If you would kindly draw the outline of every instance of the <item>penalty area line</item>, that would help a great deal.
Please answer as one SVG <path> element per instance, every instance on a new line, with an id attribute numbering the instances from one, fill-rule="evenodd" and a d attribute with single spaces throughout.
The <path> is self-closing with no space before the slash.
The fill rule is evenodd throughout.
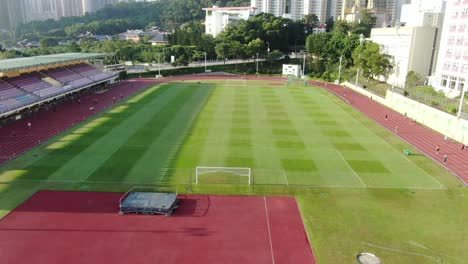
<path id="1" fill-rule="evenodd" d="M 356 178 L 362 183 L 363 187 L 367 187 L 367 185 L 362 179 L 354 170 L 351 166 L 345 159 L 341 153 L 336 148 L 335 150 L 338 155 L 343 161 L 346 165 L 353 173 Z"/>

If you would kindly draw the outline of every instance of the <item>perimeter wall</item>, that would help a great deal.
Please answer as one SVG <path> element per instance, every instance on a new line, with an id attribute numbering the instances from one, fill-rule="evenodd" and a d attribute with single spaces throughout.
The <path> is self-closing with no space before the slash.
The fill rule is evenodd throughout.
<path id="1" fill-rule="evenodd" d="M 355 85 L 346 82 L 344 85 L 345 86 L 376 101 L 402 114 L 404 114 L 422 124 L 450 138 L 468 145 L 468 120 L 462 119 L 432 107 L 416 101 L 394 92 L 387 90 L 385 98 L 359 87 L 355 87 Z"/>

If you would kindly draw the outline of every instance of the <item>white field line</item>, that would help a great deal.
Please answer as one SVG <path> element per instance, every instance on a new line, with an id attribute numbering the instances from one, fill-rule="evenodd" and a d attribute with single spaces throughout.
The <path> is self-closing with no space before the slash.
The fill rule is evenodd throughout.
<path id="1" fill-rule="evenodd" d="M 389 251 L 394 252 L 410 255 L 418 256 L 430 259 L 437 263 L 444 263 L 443 260 L 443 259 L 438 258 L 428 255 L 422 254 L 415 252 L 410 252 L 392 248 L 390 248 L 383 246 L 376 245 L 363 241 L 363 245 L 364 244 L 368 246 L 380 249 Z"/>
<path id="2" fill-rule="evenodd" d="M 419 148 L 402 137 L 397 133 L 391 129 L 386 128 L 386 127 L 375 119 L 368 115 L 364 112 L 358 108 L 352 105 L 350 105 L 351 107 L 360 113 L 365 117 L 377 124 L 384 129 L 389 132 L 396 136 L 400 139 L 416 149 L 424 155 L 432 160 L 436 163 L 444 167 L 458 178 L 466 185 L 468 185 L 468 183 L 466 182 L 459 176 L 449 168 L 443 164 L 440 163 L 436 160 L 427 154 Z M 410 160 L 405 156 L 403 156 L 419 169 L 421 170 L 427 175 L 440 185 L 442 187 L 439 189 L 447 189 L 447 187 L 442 184 L 438 181 L 431 175 L 429 174 L 420 167 L 417 164 Z M 374 134 L 377 138 L 381 139 L 382 138 L 378 135 L 371 129 L 366 125 L 358 121 L 364 127 L 369 131 Z M 399 151 L 396 147 L 384 140 L 385 143 L 397 151 Z"/>
<path id="3" fill-rule="evenodd" d="M 165 178 L 167 170 L 169 169 L 167 168 L 165 168 L 161 177 L 160 180 L 161 181 Z"/>
<path id="4" fill-rule="evenodd" d="M 122 181 L 123 182 L 111 181 L 87 181 L 65 180 L 37 180 L 15 179 L 17 180 L 5 181 L 0 181 L 0 184 L 8 184 L 31 183 L 46 183 L 69 184 L 124 184 L 129 185 L 131 184 L 157 185 L 161 183 L 155 182 L 151 183 Z M 367 189 L 365 188 L 374 189 L 396 189 L 419 190 L 442 190 L 442 188 L 416 187 L 410 187 L 406 186 L 400 187 L 390 187 L 356 186 L 334 185 L 301 185 L 289 184 L 288 187 L 314 188 L 338 188 L 361 189 Z M 279 186 L 274 184 L 266 184 L 264 185 L 260 184 L 257 186 Z M 182 183 L 173 183 L 176 184 L 186 184 L 181 182 Z"/>
<path id="5" fill-rule="evenodd" d="M 281 170 L 285 180 L 286 185 L 288 186 L 289 184 L 287 178 L 287 176 L 285 170 Z"/>
<path id="6" fill-rule="evenodd" d="M 335 151 L 338 155 L 343 161 L 346 165 L 353 173 L 356 178 L 361 182 L 364 187 L 367 187 L 367 185 L 362 179 L 354 170 L 350 165 L 345 159 L 342 154 L 341 154 L 339 150 L 335 149 Z"/>
<path id="7" fill-rule="evenodd" d="M 312 253 L 315 263 L 318 263 L 314 250 L 314 248 L 312 244 L 312 241 L 307 230 L 304 220 L 305 219 L 303 215 L 300 207 L 298 202 L 296 198 L 294 198 L 296 205 L 298 213 L 299 213 L 302 225 L 306 234 L 306 236 L 308 240 Z"/>
<path id="8" fill-rule="evenodd" d="M 421 248 L 431 252 L 432 253 L 440 257 L 442 256 L 454 259 L 455 260 L 462 262 L 463 260 L 459 258 L 454 257 L 449 255 L 438 252 L 432 249 L 418 243 L 414 241 L 410 241 L 407 243 L 413 246 Z"/>
<path id="9" fill-rule="evenodd" d="M 268 230 L 269 238 L 270 248 L 272 260 L 272 264 L 275 264 L 275 260 L 274 255 L 272 244 L 271 232 L 269 220 L 267 204 L 265 195 L 264 197 L 264 201 L 266 217 L 267 226 Z"/>
<path id="10" fill-rule="evenodd" d="M 447 189 L 446 186 L 445 186 L 436 179 L 431 175 L 429 174 L 421 168 L 415 163 L 411 160 L 405 155 L 403 155 L 404 158 L 414 165 L 415 165 L 416 168 L 421 171 L 425 174 L 431 178 L 437 183 L 439 184 L 441 189 Z M 424 154 L 427 158 L 429 156 L 425 154 Z M 425 152 L 420 151 L 423 153 Z"/>

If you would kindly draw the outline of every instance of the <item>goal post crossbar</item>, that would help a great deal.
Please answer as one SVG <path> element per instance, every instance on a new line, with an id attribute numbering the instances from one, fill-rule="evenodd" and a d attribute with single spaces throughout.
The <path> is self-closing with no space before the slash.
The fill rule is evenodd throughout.
<path id="1" fill-rule="evenodd" d="M 199 176 L 204 174 L 211 173 L 215 173 L 222 172 L 229 173 L 243 177 L 248 177 L 248 184 L 251 185 L 251 181 L 252 169 L 247 167 L 219 167 L 201 166 L 197 166 L 196 169 L 196 174 L 195 183 L 198 184 L 199 182 Z"/>

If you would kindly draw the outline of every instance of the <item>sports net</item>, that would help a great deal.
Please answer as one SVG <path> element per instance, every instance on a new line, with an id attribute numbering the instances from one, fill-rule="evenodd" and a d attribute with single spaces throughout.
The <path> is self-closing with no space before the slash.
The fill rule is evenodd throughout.
<path id="1" fill-rule="evenodd" d="M 252 183 L 252 175 L 251 168 L 237 167 L 208 167 L 200 166 L 196 168 L 196 173 L 195 184 L 228 184 L 251 185 Z"/>

